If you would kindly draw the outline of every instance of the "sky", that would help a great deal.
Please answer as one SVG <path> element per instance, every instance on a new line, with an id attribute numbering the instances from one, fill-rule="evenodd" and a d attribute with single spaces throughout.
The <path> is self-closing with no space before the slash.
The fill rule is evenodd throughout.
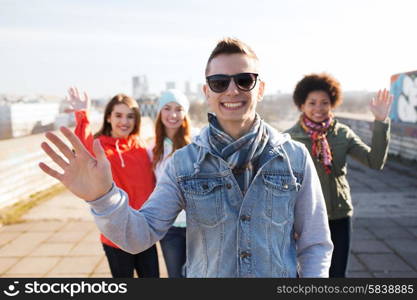
<path id="1" fill-rule="evenodd" d="M 345 91 L 356 90 L 375 91 L 380 88 L 389 87 L 390 76 L 397 73 L 417 70 L 417 30 L 416 22 L 417 0 L 249 0 L 217 0 L 203 1 L 181 0 L 171 1 L 163 0 L 0 0 L 0 94 L 31 94 L 64 95 L 69 86 L 76 86 L 89 92 L 92 97 L 110 97 L 118 92 L 132 93 L 132 76 L 147 74 L 151 92 L 158 93 L 163 90 L 167 81 L 175 81 L 178 88 L 183 89 L 185 81 L 190 81 L 195 91 L 197 83 L 204 83 L 204 69 L 208 56 L 218 40 L 228 36 L 239 38 L 251 46 L 257 54 L 261 63 L 260 78 L 266 82 L 266 94 L 279 92 L 291 93 L 296 83 L 306 74 L 314 72 L 328 72 L 337 78 Z"/>

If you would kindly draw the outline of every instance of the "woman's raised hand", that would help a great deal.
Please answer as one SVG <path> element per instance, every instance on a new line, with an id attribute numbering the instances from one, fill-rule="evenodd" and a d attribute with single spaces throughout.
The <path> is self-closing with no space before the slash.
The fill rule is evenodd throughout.
<path id="1" fill-rule="evenodd" d="M 372 112 L 376 120 L 381 121 L 383 121 L 388 117 L 393 99 L 393 97 L 386 88 L 383 90 L 379 90 L 376 96 L 372 98 L 370 105 L 371 112 Z"/>
<path id="2" fill-rule="evenodd" d="M 83 93 L 83 97 L 81 97 L 79 92 L 77 88 L 75 87 L 70 87 L 68 90 L 68 95 L 66 98 L 69 105 L 69 108 L 66 109 L 65 112 L 70 113 L 79 110 L 86 110 L 88 111 L 90 107 L 90 100 L 87 93 L 85 92 Z"/>
<path id="3" fill-rule="evenodd" d="M 113 180 L 110 165 L 98 139 L 94 141 L 93 147 L 95 158 L 90 154 L 75 134 L 69 129 L 65 127 L 60 127 L 61 131 L 71 144 L 73 150 L 64 143 L 62 139 L 50 132 L 46 133 L 46 137 L 56 146 L 60 153 L 58 153 L 45 142 L 40 145 L 46 153 L 63 171 L 63 173 L 53 169 L 44 163 L 40 163 L 39 166 L 44 172 L 60 181 L 75 195 L 87 201 L 92 201 L 104 195 L 111 189 Z"/>

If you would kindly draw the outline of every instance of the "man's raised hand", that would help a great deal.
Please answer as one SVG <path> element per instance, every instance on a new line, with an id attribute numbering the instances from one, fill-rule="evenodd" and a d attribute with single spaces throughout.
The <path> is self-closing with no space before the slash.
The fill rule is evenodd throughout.
<path id="1" fill-rule="evenodd" d="M 95 139 L 93 147 L 95 158 L 89 153 L 75 134 L 69 129 L 61 126 L 60 130 L 69 141 L 74 149 L 72 150 L 63 142 L 61 138 L 50 132 L 46 133 L 46 137 L 59 149 L 60 154 L 53 150 L 45 141 L 40 145 L 45 152 L 63 171 L 63 173 L 58 172 L 42 162 L 38 165 L 44 172 L 60 181 L 75 195 L 87 201 L 92 201 L 106 194 L 111 188 L 113 183 L 110 165 L 101 146 L 99 141 Z"/>

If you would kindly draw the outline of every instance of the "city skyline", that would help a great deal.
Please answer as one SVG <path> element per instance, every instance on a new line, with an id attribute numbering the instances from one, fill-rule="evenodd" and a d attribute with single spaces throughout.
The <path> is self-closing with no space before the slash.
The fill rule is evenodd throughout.
<path id="1" fill-rule="evenodd" d="M 231 1 L 225 2 L 214 0 L 209 3 L 187 0 L 173 2 L 161 1 L 93 1 L 33 0 L 29 2 L 18 0 L 0 0 L 0 94 L 39 94 L 64 95 L 69 86 L 76 86 L 89 92 L 92 97 L 108 97 L 119 92 L 132 93 L 132 77 L 146 75 L 149 81 L 149 92 L 157 94 L 165 88 L 166 82 L 175 82 L 178 88 L 183 89 L 188 81 L 192 89 L 204 82 L 204 70 L 206 61 L 216 42 L 224 36 L 234 36 L 248 43 L 258 55 L 261 61 L 261 77 L 266 83 L 266 93 L 273 94 L 277 92 L 290 93 L 297 82 L 303 75 L 314 72 L 329 72 L 341 81 L 344 91 L 361 90 L 372 91 L 389 86 L 390 75 L 417 69 L 415 54 L 414 14 L 417 9 L 417 4 L 414 0 L 384 1 L 363 0 L 341 1 L 318 0 L 314 1 L 301 0 L 289 1 Z"/>

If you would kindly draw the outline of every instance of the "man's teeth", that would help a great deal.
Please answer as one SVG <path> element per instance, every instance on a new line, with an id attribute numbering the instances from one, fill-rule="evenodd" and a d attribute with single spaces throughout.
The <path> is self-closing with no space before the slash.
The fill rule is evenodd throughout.
<path id="1" fill-rule="evenodd" d="M 224 106 L 228 108 L 236 108 L 242 106 L 242 103 L 240 102 L 236 103 L 223 103 Z"/>

